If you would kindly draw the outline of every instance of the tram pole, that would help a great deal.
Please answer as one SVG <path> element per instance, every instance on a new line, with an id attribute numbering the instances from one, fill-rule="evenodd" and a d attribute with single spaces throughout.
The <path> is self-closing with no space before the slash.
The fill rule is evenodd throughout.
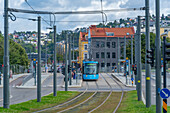
<path id="1" fill-rule="evenodd" d="M 8 18 L 8 0 L 4 0 L 4 55 L 3 59 L 4 65 L 4 72 L 3 70 L 4 77 L 3 82 L 4 80 L 3 84 L 4 88 L 3 89 L 3 108 L 9 108 L 9 94 L 10 96 L 9 91 L 9 47 L 8 32 L 8 26 L 9 28 L 8 23 L 9 25 Z"/>
<path id="2" fill-rule="evenodd" d="M 160 32 L 160 0 L 156 0 L 156 37 L 155 41 L 156 47 L 156 54 L 155 52 L 156 58 L 156 113 L 162 113 L 162 100 L 160 96 L 160 92 L 161 86 L 162 85 L 161 82 L 161 47 Z"/>
<path id="3" fill-rule="evenodd" d="M 66 34 L 65 48 L 65 91 L 68 91 L 68 63 L 67 50 L 67 46 L 68 38 L 68 34 Z"/>
<path id="4" fill-rule="evenodd" d="M 138 89 L 137 91 L 138 97 L 138 101 L 141 101 L 142 99 L 142 86 L 141 71 L 141 33 L 140 26 L 141 28 L 140 24 L 141 20 L 139 15 L 138 17 L 138 26 L 137 27 L 138 31 L 137 29 L 138 33 L 137 31 L 138 41 L 138 48 L 137 53 L 138 51 L 137 60 L 137 68 L 138 82 L 137 80 L 138 84 L 138 88 L 137 86 Z"/>
<path id="5" fill-rule="evenodd" d="M 151 75 L 151 68 L 150 64 L 147 63 L 147 58 L 145 55 L 145 63 L 146 77 L 146 89 L 145 87 L 146 91 L 146 106 L 147 108 L 151 106 L 151 79 L 150 81 Z M 149 16 L 149 0 L 145 0 L 145 4 L 146 8 L 145 12 L 146 18 L 145 16 L 146 20 L 145 18 L 146 22 L 146 38 L 145 36 L 146 44 L 146 51 L 145 51 L 147 55 L 147 50 L 150 50 L 150 36 L 149 23 L 149 19 L 150 21 Z"/>
<path id="6" fill-rule="evenodd" d="M 69 85 L 72 85 L 71 81 L 72 83 L 71 78 L 72 78 L 71 75 L 71 66 L 72 68 L 71 63 L 71 33 L 69 33 Z"/>
<path id="7" fill-rule="evenodd" d="M 124 65 L 126 65 L 126 36 L 124 36 L 124 61 L 125 59 Z M 124 71 L 126 79 L 126 84 L 128 84 L 127 78 L 126 67 L 126 66 L 123 67 L 125 67 L 124 69 L 125 73 Z"/>
<path id="8" fill-rule="evenodd" d="M 133 72 L 132 68 L 133 62 L 133 35 L 131 35 L 131 78 L 133 78 Z M 132 81 L 132 86 L 133 84 L 133 79 Z"/>
<path id="9" fill-rule="evenodd" d="M 56 77 L 57 79 L 56 75 L 57 77 L 56 72 L 56 53 L 57 55 L 56 48 L 56 26 L 54 26 L 54 66 L 53 79 L 53 96 L 57 96 L 57 86 L 56 88 L 57 84 L 56 81 L 57 83 Z"/>
<path id="10" fill-rule="evenodd" d="M 37 79 L 37 102 L 41 102 L 41 18 L 39 15 L 38 20 L 38 64 Z"/>

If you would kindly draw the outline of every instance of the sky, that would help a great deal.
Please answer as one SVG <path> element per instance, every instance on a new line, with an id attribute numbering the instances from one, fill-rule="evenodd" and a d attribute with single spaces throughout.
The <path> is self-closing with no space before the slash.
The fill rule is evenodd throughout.
<path id="1" fill-rule="evenodd" d="M 27 0 L 27 1 L 35 10 L 40 11 L 53 11 L 57 12 L 64 11 L 84 11 L 97 10 L 101 10 L 101 0 Z M 55 23 L 57 27 L 57 32 L 59 33 L 63 30 L 74 30 L 75 28 L 84 27 L 89 27 L 90 25 L 94 25 L 100 23 L 98 22 L 62 22 L 65 21 L 101 21 L 102 23 L 102 18 L 101 14 L 81 14 L 71 15 L 69 14 L 63 15 L 59 14 L 61 15 L 55 15 L 56 17 L 56 21 L 60 21 Z M 11 21 L 9 18 L 9 31 L 11 34 L 14 30 L 19 31 L 37 31 L 37 22 L 28 20 L 29 19 L 22 19 L 18 17 L 31 18 L 37 19 L 38 15 L 36 14 L 30 14 L 16 13 L 12 13 L 17 17 L 16 21 Z M 106 10 L 111 9 L 132 8 L 137 8 L 144 7 L 145 5 L 145 0 L 102 0 L 103 2 L 103 9 Z M 108 22 L 111 21 L 118 20 L 121 18 L 126 19 L 127 17 L 134 18 L 138 16 L 144 16 L 146 12 L 142 11 L 126 11 L 122 12 L 116 12 L 106 13 Z M 26 3 L 25 0 L 9 0 L 9 8 L 15 8 L 19 9 L 32 10 Z M 160 12 L 161 16 L 163 12 L 164 15 L 170 14 L 170 9 L 169 4 L 170 6 L 170 0 L 160 0 Z M 4 21 L 3 16 L 4 4 L 4 0 L 0 0 L 0 31 L 4 32 Z M 157 0 L 150 0 L 150 14 L 154 14 L 155 16 L 155 1 Z M 50 31 L 45 28 L 50 27 L 46 22 L 42 21 L 42 32 L 48 32 Z M 51 16 L 51 20 L 55 20 L 54 19 L 53 15 L 40 15 L 43 19 L 49 21 Z"/>

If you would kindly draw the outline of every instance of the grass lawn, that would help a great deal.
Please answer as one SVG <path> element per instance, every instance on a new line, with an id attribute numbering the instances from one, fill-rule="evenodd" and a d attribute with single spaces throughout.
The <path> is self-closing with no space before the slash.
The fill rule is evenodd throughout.
<path id="1" fill-rule="evenodd" d="M 146 104 L 145 106 L 142 101 L 138 101 L 137 98 L 137 92 L 135 91 L 128 91 L 130 92 L 125 92 L 125 94 L 122 102 L 117 112 L 118 113 L 156 113 L 156 105 L 152 105 L 150 108 L 146 108 Z M 170 111 L 170 106 L 168 106 L 168 111 Z"/>
<path id="2" fill-rule="evenodd" d="M 36 98 L 35 100 L 32 100 L 18 104 L 12 105 L 11 104 L 9 109 L 5 109 L 1 107 L 0 108 L 0 112 L 6 112 L 10 113 L 8 112 L 15 113 L 24 113 L 31 112 L 39 110 L 50 107 L 57 105 L 71 99 L 72 98 L 73 98 L 79 94 L 81 92 L 66 91 L 68 92 L 62 91 L 58 91 L 57 94 L 56 98 L 55 96 L 54 98 L 53 94 L 51 94 L 47 96 L 45 96 L 41 98 L 41 102 L 37 102 Z"/>

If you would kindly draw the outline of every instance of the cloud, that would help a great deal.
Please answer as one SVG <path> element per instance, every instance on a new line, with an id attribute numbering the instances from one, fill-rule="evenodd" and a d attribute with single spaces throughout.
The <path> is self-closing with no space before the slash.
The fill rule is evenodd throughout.
<path id="1" fill-rule="evenodd" d="M 47 11 L 77 11 L 96 10 L 101 10 L 101 5 L 100 0 L 27 0 L 32 7 L 36 10 Z M 103 0 L 103 9 L 112 9 L 131 8 L 135 8 L 144 7 L 145 5 L 145 0 Z M 94 14 L 84 15 L 80 14 L 82 15 L 56 15 L 56 20 L 59 21 L 102 21 L 101 14 Z M 30 30 L 36 30 L 36 22 L 21 19 L 17 19 L 17 21 L 13 22 L 10 21 L 10 27 L 9 31 L 12 32 L 15 30 L 19 31 Z M 131 17 L 136 17 L 139 15 L 143 16 L 145 15 L 145 11 L 135 11 L 127 12 L 129 11 L 126 11 L 122 12 L 118 12 L 106 13 L 107 15 L 108 20 L 113 21 L 116 19 Z M 98 24 L 95 22 L 82 22 L 78 23 L 72 22 L 60 22 L 55 24 L 59 25 L 58 26 L 58 30 L 60 31 L 63 29 L 72 29 L 81 26 L 88 26 L 92 24 Z M 25 2 L 25 0 L 10 0 L 9 2 L 9 6 L 13 8 L 18 8 L 23 9 L 32 10 Z M 166 16 L 170 11 L 169 5 L 170 1 L 169 0 L 165 0 L 161 2 L 160 3 L 161 10 L 160 12 L 165 14 Z M 0 30 L 3 31 L 3 11 L 4 5 L 3 1 L 5 0 L 0 0 L 0 4 L 2 4 L 0 8 Z M 31 18 L 37 18 L 38 15 L 14 13 L 17 16 Z M 155 14 L 155 0 L 150 0 L 150 12 L 151 14 Z M 46 32 L 46 26 L 50 26 L 44 22 L 42 22 L 42 30 Z M 50 16 L 48 15 L 40 15 L 46 20 L 50 20 Z M 53 16 L 51 16 L 51 17 L 53 21 Z"/>

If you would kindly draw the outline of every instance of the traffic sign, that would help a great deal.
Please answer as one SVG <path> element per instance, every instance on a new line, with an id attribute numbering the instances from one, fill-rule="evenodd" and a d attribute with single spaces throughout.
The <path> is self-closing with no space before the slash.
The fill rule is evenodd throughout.
<path id="1" fill-rule="evenodd" d="M 135 80 L 133 79 L 135 78 L 131 78 L 131 81 Z"/>
<path id="2" fill-rule="evenodd" d="M 126 63 L 130 62 L 128 61 L 130 60 L 126 60 Z"/>
<path id="3" fill-rule="evenodd" d="M 160 95 L 163 99 L 167 99 L 170 95 L 170 91 L 166 88 L 165 88 L 160 91 Z"/>

